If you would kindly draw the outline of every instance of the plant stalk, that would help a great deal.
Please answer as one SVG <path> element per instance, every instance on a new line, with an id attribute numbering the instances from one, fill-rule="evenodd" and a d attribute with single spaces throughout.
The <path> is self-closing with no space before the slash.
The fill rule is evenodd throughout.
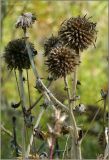
<path id="1" fill-rule="evenodd" d="M 25 157 L 28 158 L 29 156 L 31 147 L 33 143 L 34 135 L 34 130 L 33 128 L 33 133 L 31 134 L 30 141 L 28 145 Z M 40 111 L 40 112 L 36 121 L 36 123 L 34 127 L 35 128 L 37 128 L 44 113 L 45 109 L 43 107 Z"/>
<path id="2" fill-rule="evenodd" d="M 30 111 L 39 103 L 43 96 L 43 94 L 42 94 L 38 97 L 40 98 L 36 98 L 38 99 L 29 107 L 27 111 L 29 112 Z M 52 81 L 50 81 L 47 86 L 48 89 L 50 85 L 51 85 Z"/>
<path id="3" fill-rule="evenodd" d="M 37 69 L 36 69 L 32 55 L 32 52 L 29 45 L 28 41 L 26 39 L 26 47 L 28 51 L 28 53 L 30 60 L 34 75 L 35 75 L 37 81 L 38 80 L 39 81 L 42 86 L 42 87 L 44 90 L 45 92 L 43 92 L 44 94 L 46 91 L 47 94 L 50 98 L 51 99 L 62 108 L 67 111 L 68 111 L 68 108 L 58 100 L 57 100 L 55 96 L 54 98 L 54 95 L 50 92 L 51 91 L 47 89 L 47 88 L 42 81 L 39 76 Z"/>
<path id="4" fill-rule="evenodd" d="M 106 102 L 107 98 L 104 98 L 103 102 L 104 100 L 104 105 L 103 108 L 104 106 L 103 111 L 103 131 L 105 134 L 106 121 Z M 103 141 L 103 147 L 105 151 L 105 137 Z"/>
<path id="5" fill-rule="evenodd" d="M 52 137 L 52 143 L 50 147 L 50 160 L 53 160 L 53 153 L 55 141 L 55 137 Z"/>
<path id="6" fill-rule="evenodd" d="M 16 129 L 16 117 L 14 117 L 12 118 L 13 126 L 13 137 L 15 148 L 16 157 L 19 155 L 18 152 L 17 140 Z"/>
<path id="7" fill-rule="evenodd" d="M 65 87 L 67 92 L 69 104 L 69 108 L 70 120 L 70 125 L 72 128 L 70 132 L 70 134 L 72 139 L 71 154 L 71 159 L 79 159 L 80 160 L 81 158 L 81 152 L 80 143 L 78 141 L 78 132 L 76 123 L 75 118 L 73 112 L 71 100 L 71 96 L 70 91 L 68 84 L 68 80 L 67 80 L 66 76 L 64 77 Z"/>
<path id="8" fill-rule="evenodd" d="M 25 157 L 25 120 L 24 115 L 25 117 L 24 113 L 25 115 L 24 111 L 25 113 L 25 99 L 24 90 L 23 81 L 22 70 L 19 70 L 19 81 L 20 93 L 21 103 L 23 115 L 24 121 L 21 123 L 23 123 L 22 134 L 22 155 L 24 159 Z"/>

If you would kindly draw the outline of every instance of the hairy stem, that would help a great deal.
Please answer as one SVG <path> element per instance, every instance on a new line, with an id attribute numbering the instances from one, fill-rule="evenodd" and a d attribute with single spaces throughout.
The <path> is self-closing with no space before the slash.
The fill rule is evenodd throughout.
<path id="1" fill-rule="evenodd" d="M 28 51 L 28 53 L 30 60 L 33 71 L 36 78 L 36 80 L 38 80 L 41 85 L 43 89 L 47 94 L 50 98 L 52 100 L 62 108 L 67 111 L 68 111 L 68 108 L 58 100 L 57 100 L 55 96 L 54 98 L 54 95 L 49 91 L 51 90 L 48 90 L 46 86 L 44 84 L 40 78 L 36 68 L 34 62 L 32 55 L 32 52 L 29 45 L 28 41 L 26 41 L 26 47 Z"/>
<path id="2" fill-rule="evenodd" d="M 27 80 L 28 92 L 29 105 L 31 108 L 31 100 L 30 91 L 29 78 L 28 74 L 28 70 L 26 70 L 27 76 Z"/>
<path id="3" fill-rule="evenodd" d="M 23 79 L 22 72 L 23 71 L 19 70 L 19 81 L 20 91 L 20 95 L 22 108 L 23 114 L 25 110 L 25 99 L 24 90 Z"/>
<path id="4" fill-rule="evenodd" d="M 73 71 L 72 82 L 73 82 L 72 85 L 72 99 L 74 99 L 74 101 L 72 101 L 72 106 L 74 109 L 75 105 L 75 98 L 76 94 L 77 80 L 77 70 L 78 66 L 76 66 L 74 72 Z M 80 64 L 80 56 L 79 49 L 76 49 L 77 59 L 78 57 L 78 61 Z"/>
<path id="5" fill-rule="evenodd" d="M 104 101 L 104 105 L 103 108 L 104 106 L 103 111 L 103 131 L 105 134 L 106 121 L 106 98 L 104 98 L 103 103 Z M 103 140 L 103 147 L 105 150 L 105 137 Z"/>
<path id="6" fill-rule="evenodd" d="M 105 149 L 104 154 L 104 159 L 102 160 L 105 160 L 109 158 L 109 142 L 108 142 Z"/>
<path id="7" fill-rule="evenodd" d="M 31 105 L 27 111 L 29 112 L 30 111 L 39 103 L 43 96 L 43 94 L 42 94 L 38 97 L 40 98 L 36 98 L 38 99 Z M 52 82 L 53 81 L 50 81 L 47 86 L 47 88 L 49 88 Z"/>
<path id="8" fill-rule="evenodd" d="M 76 92 L 77 78 L 77 67 L 76 67 L 73 74 L 73 77 L 72 82 L 73 80 L 72 87 L 72 99 L 74 99 L 74 101 L 72 101 L 72 105 L 74 109 L 75 105 L 75 100 Z"/>
<path id="9" fill-rule="evenodd" d="M 52 143 L 50 147 L 50 160 L 53 160 L 53 153 L 55 141 L 55 137 L 52 137 Z"/>
<path id="10" fill-rule="evenodd" d="M 19 97 L 21 101 L 20 91 L 18 82 L 17 77 L 16 70 L 14 69 L 15 78 L 17 86 Z"/>
<path id="11" fill-rule="evenodd" d="M 65 158 L 65 154 L 67 150 L 68 142 L 70 136 L 68 134 L 67 139 L 65 145 L 65 146 L 62 158 L 63 160 Z"/>
<path id="12" fill-rule="evenodd" d="M 24 114 L 25 108 L 25 97 L 24 90 L 23 81 L 22 70 L 19 70 L 19 79 L 20 93 L 21 103 L 23 115 L 23 117 L 25 113 Z M 25 123 L 23 120 L 22 124 L 23 122 L 22 135 L 22 155 L 24 159 L 25 156 Z M 24 117 L 23 118 L 26 119 Z"/>
<path id="13" fill-rule="evenodd" d="M 26 154 L 26 158 L 28 158 L 32 144 L 33 144 L 34 132 L 34 128 L 37 128 L 39 124 L 45 109 L 43 108 L 42 108 L 39 114 L 39 116 L 33 129 L 33 132 L 31 136 L 29 144 L 27 150 Z M 51 105 L 54 110 L 55 110 L 55 108 L 50 99 L 46 92 L 45 91 L 45 95 L 43 92 L 43 96 L 47 96 L 46 97 L 49 102 L 51 102 Z"/>
<path id="14" fill-rule="evenodd" d="M 29 154 L 30 154 L 30 150 L 33 143 L 34 135 L 34 130 L 33 128 L 33 133 L 31 135 L 29 143 L 27 149 L 25 157 L 28 158 Z M 43 108 L 41 109 L 35 124 L 34 128 L 37 128 L 44 113 L 45 109 Z"/>
<path id="15" fill-rule="evenodd" d="M 104 100 L 104 102 L 103 115 L 103 127 L 105 128 L 106 116 L 106 98 L 104 98 L 103 102 Z"/>
<path id="16" fill-rule="evenodd" d="M 13 126 L 13 136 L 15 148 L 16 157 L 19 155 L 18 152 L 17 140 L 16 129 L 16 117 L 14 117 L 12 118 Z"/>
<path id="17" fill-rule="evenodd" d="M 81 159 L 81 152 L 80 143 L 78 141 L 78 132 L 76 123 L 75 118 L 73 112 L 71 100 L 71 96 L 70 91 L 68 84 L 68 81 L 66 77 L 64 77 L 65 87 L 67 92 L 69 104 L 69 108 L 70 120 L 70 124 L 72 128 L 70 132 L 70 134 L 72 138 L 71 154 L 71 159 Z"/>

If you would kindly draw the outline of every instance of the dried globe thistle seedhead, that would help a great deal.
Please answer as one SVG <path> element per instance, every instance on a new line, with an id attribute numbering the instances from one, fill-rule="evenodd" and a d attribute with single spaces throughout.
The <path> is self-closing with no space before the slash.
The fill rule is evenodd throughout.
<path id="1" fill-rule="evenodd" d="M 80 55 L 78 55 L 70 49 L 66 47 L 60 46 L 62 47 L 56 47 L 51 50 L 49 56 L 47 57 L 46 64 L 48 66 L 48 70 L 55 79 L 61 77 L 63 77 L 70 73 L 74 71 L 75 67 L 75 66 L 79 64 L 79 60 L 78 56 Z"/>
<path id="2" fill-rule="evenodd" d="M 54 48 L 57 44 L 59 40 L 59 38 L 52 35 L 52 36 L 45 41 L 44 46 L 44 56 L 50 55 L 49 54 L 52 48 Z"/>
<path id="3" fill-rule="evenodd" d="M 20 70 L 25 69 L 29 69 L 31 64 L 30 63 L 30 62 L 27 49 L 26 50 L 26 45 L 25 40 L 23 37 L 22 39 L 18 39 L 10 41 L 5 48 L 4 58 L 8 68 L 11 69 L 16 69 Z M 29 42 L 30 47 L 33 53 L 33 57 L 34 56 L 38 53 L 37 52 L 35 49 L 33 44 Z"/>
<path id="4" fill-rule="evenodd" d="M 69 46 L 69 47 L 74 49 L 77 50 L 77 49 L 81 51 L 83 51 L 83 50 L 88 48 L 91 44 L 95 45 L 94 43 L 96 40 L 97 33 L 96 28 L 96 23 L 94 23 L 89 20 L 91 18 L 86 18 L 86 15 L 83 17 L 78 16 L 77 18 L 73 18 L 73 17 L 69 19 L 64 21 L 61 25 L 58 33 L 61 41 L 62 41 L 64 45 Z"/>
<path id="5" fill-rule="evenodd" d="M 32 25 L 36 20 L 36 16 L 34 14 L 30 13 L 22 13 L 22 15 L 18 17 L 16 24 L 15 23 L 16 28 L 21 28 L 25 30 L 27 28 L 31 27 Z"/>

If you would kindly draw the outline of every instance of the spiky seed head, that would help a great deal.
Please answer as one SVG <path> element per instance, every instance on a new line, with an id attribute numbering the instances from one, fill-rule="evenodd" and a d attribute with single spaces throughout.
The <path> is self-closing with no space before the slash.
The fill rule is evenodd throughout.
<path id="1" fill-rule="evenodd" d="M 52 36 L 45 41 L 44 46 L 44 56 L 46 56 L 50 53 L 51 49 L 55 47 L 59 40 L 58 37 L 56 37 L 52 35 Z"/>
<path id="2" fill-rule="evenodd" d="M 30 62 L 27 49 L 26 50 L 26 46 L 25 39 L 23 38 L 19 39 L 18 39 L 10 41 L 5 48 L 4 58 L 8 68 L 11 69 L 16 69 L 20 70 L 25 69 L 30 69 Z M 35 49 L 33 44 L 29 42 L 30 47 L 33 53 L 33 57 L 34 56 L 38 53 L 37 52 Z"/>
<path id="3" fill-rule="evenodd" d="M 73 17 L 69 19 L 64 21 L 61 25 L 58 33 L 61 41 L 62 41 L 64 45 L 69 46 L 69 47 L 74 49 L 77 50 L 77 49 L 81 51 L 83 51 L 83 50 L 88 48 L 89 46 L 89 45 L 93 44 L 95 45 L 94 43 L 96 40 L 97 33 L 96 28 L 96 23 L 94 23 L 89 20 L 91 18 L 86 18 L 86 15 L 83 17 L 77 16 L 79 17 L 75 18 Z"/>
<path id="4" fill-rule="evenodd" d="M 70 49 L 64 46 L 60 46 L 62 47 L 56 47 L 51 50 L 49 56 L 47 57 L 46 64 L 48 67 L 48 71 L 52 74 L 50 75 L 54 75 L 52 76 L 56 78 L 67 76 L 66 75 L 74 71 L 76 65 L 80 64 L 79 63 L 78 56 L 80 55 L 78 55 Z"/>

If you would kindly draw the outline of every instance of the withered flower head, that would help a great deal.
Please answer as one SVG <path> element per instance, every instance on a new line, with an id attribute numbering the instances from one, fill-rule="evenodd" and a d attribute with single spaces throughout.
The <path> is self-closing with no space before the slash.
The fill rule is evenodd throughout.
<path id="1" fill-rule="evenodd" d="M 20 15 L 19 18 L 17 20 L 16 24 L 16 28 L 20 28 L 20 26 L 23 30 L 24 29 L 31 27 L 34 22 L 35 22 L 36 18 L 34 14 L 30 13 L 22 13 L 21 17 Z"/>
<path id="2" fill-rule="evenodd" d="M 91 44 L 95 45 L 94 43 L 96 40 L 97 31 L 96 30 L 96 23 L 91 22 L 88 17 L 87 19 L 85 14 L 84 18 L 79 16 L 76 18 L 73 17 L 69 19 L 64 21 L 61 25 L 58 33 L 61 41 L 62 41 L 64 45 L 69 46 L 69 47 L 74 49 L 78 49 L 82 51 L 84 50 L 82 49 L 87 49 Z"/>
<path id="3" fill-rule="evenodd" d="M 61 136 L 61 133 L 63 133 L 62 129 L 63 131 L 63 125 L 67 117 L 68 116 L 64 113 L 61 113 L 61 110 L 56 109 L 55 112 L 53 119 L 54 119 L 54 124 L 52 124 L 52 126 L 48 124 L 47 123 L 48 129 L 48 135 L 47 140 L 49 147 L 52 145 L 52 138 L 56 138 Z"/>
<path id="4" fill-rule="evenodd" d="M 20 70 L 25 69 L 29 69 L 30 67 L 30 62 L 27 49 L 26 48 L 25 39 L 21 38 L 23 39 L 18 39 L 10 41 L 5 48 L 4 59 L 5 57 L 5 62 L 7 63 L 7 67 L 10 69 L 16 69 Z M 38 53 L 37 52 L 34 48 L 34 45 L 33 44 L 29 42 L 30 47 L 33 53 L 33 57 L 34 56 Z"/>
<path id="5" fill-rule="evenodd" d="M 52 76 L 53 74 L 53 77 L 57 78 L 66 76 L 68 74 L 73 71 L 74 71 L 75 66 L 79 64 L 78 55 L 74 52 L 73 54 L 71 50 L 72 49 L 70 49 L 66 47 L 60 46 L 62 47 L 56 47 L 51 50 L 49 56 L 47 57 L 46 64 L 48 66 L 48 70 L 51 74 Z"/>
<path id="6" fill-rule="evenodd" d="M 47 56 L 50 52 L 53 47 L 55 47 L 59 40 L 58 37 L 56 37 L 52 35 L 52 36 L 45 41 L 44 46 L 44 56 Z"/>

